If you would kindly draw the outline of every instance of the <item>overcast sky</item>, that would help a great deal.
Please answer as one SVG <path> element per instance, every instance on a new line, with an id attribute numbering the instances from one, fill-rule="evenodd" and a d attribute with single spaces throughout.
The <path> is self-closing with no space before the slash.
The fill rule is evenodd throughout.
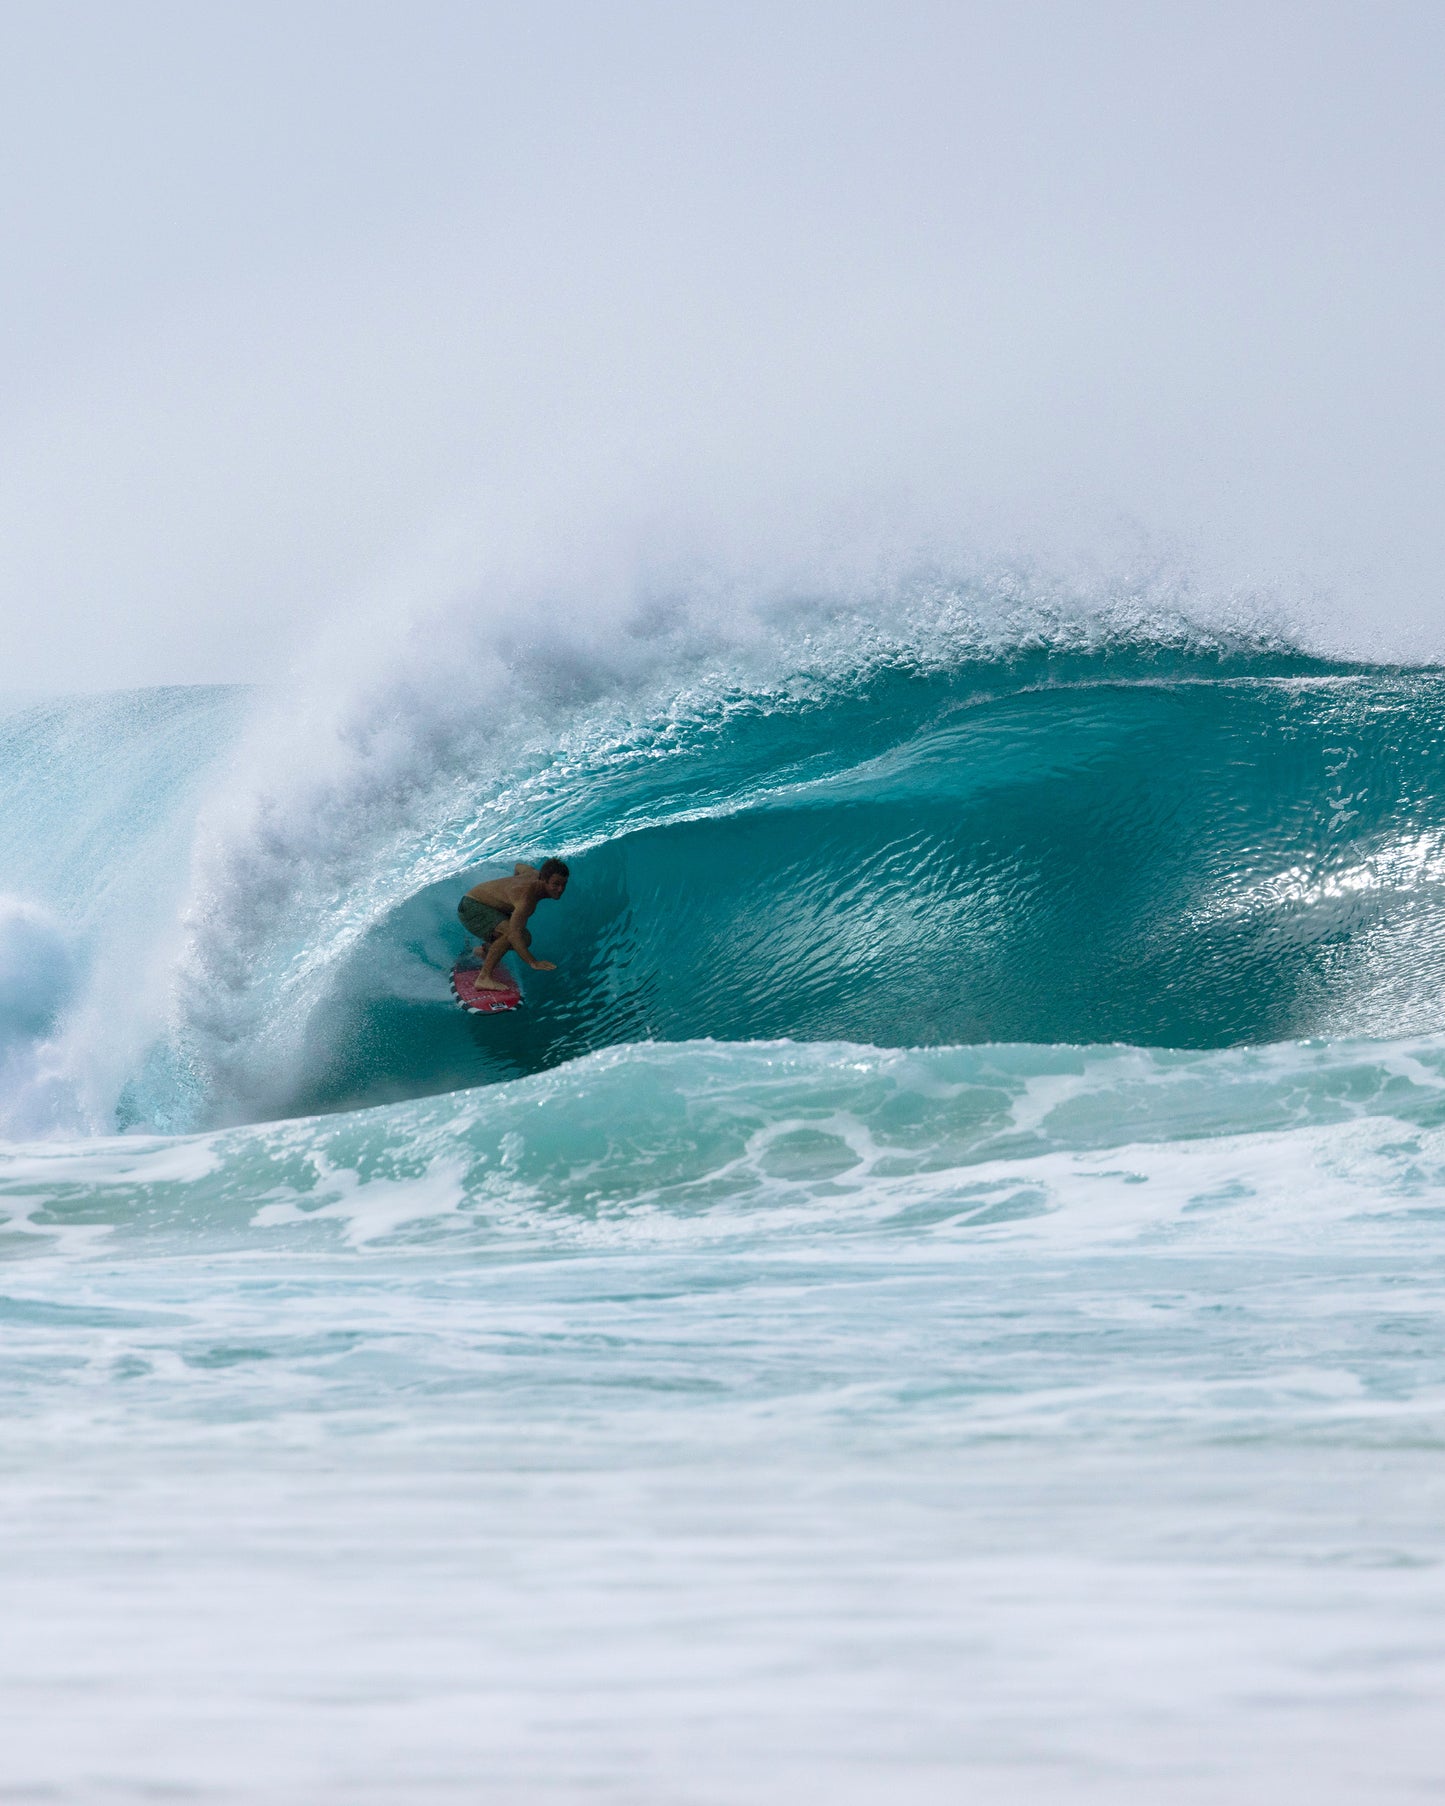
<path id="1" fill-rule="evenodd" d="M 11 1 L 0 22 L 0 689 L 273 676 L 320 623 L 356 610 L 445 545 L 460 564 L 502 545 L 772 531 L 781 516 L 828 524 L 876 509 L 973 546 L 1059 557 L 1120 531 L 1181 549 L 1215 580 L 1284 585 L 1390 649 L 1445 652 L 1442 258 L 1445 230 L 1445 9 L 1435 5 L 909 3 L 510 6 L 361 0 L 97 5 Z"/>

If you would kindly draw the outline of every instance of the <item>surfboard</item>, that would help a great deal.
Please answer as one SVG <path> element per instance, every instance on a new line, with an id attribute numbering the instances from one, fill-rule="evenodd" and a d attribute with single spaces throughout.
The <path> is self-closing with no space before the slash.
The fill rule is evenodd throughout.
<path id="1" fill-rule="evenodd" d="M 475 982 L 481 971 L 480 963 L 473 956 L 466 956 L 453 967 L 450 977 L 451 991 L 462 1008 L 471 1013 L 495 1013 L 513 1010 L 520 1005 L 522 998 L 520 990 L 505 970 L 499 968 L 496 974 L 509 988 L 502 990 L 478 989 Z"/>

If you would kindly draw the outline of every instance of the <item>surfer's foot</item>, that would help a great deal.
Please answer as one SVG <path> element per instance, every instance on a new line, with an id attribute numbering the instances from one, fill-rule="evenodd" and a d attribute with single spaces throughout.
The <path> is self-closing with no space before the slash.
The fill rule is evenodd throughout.
<path id="1" fill-rule="evenodd" d="M 474 981 L 474 989 L 480 989 L 501 991 L 513 989 L 513 987 L 493 977 L 480 974 Z"/>

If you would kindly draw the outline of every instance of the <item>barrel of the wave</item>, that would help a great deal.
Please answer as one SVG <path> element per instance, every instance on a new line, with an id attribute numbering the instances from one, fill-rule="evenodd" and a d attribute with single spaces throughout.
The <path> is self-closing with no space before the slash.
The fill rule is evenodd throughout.
<path id="1" fill-rule="evenodd" d="M 482 975 L 482 961 L 474 956 L 468 955 L 459 960 L 453 968 L 450 977 L 451 990 L 460 1006 L 468 1012 L 487 1014 L 514 1010 L 523 1002 L 520 989 L 505 971 L 498 973 L 498 980 L 505 988 L 479 988 L 477 981 Z"/>

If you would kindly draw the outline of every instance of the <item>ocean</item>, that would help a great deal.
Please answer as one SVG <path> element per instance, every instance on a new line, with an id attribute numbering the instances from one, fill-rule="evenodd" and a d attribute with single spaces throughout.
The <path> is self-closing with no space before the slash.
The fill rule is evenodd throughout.
<path id="1" fill-rule="evenodd" d="M 409 642 L 391 662 L 327 690 L 168 689 L 8 702 L 0 725 L 0 1801 L 531 1804 L 1376 1802 L 1436 1796 L 1445 1766 L 1445 672 L 1330 658 L 1276 635 L 1137 606 L 1073 608 L 931 584 L 890 599 L 775 598 L 746 615 L 654 597 L 602 632 L 563 621 L 531 638 Z M 447 993 L 467 885 L 548 853 L 570 860 L 571 887 L 532 923 L 554 973 L 527 973 L 515 1015 L 468 1018 Z"/>

